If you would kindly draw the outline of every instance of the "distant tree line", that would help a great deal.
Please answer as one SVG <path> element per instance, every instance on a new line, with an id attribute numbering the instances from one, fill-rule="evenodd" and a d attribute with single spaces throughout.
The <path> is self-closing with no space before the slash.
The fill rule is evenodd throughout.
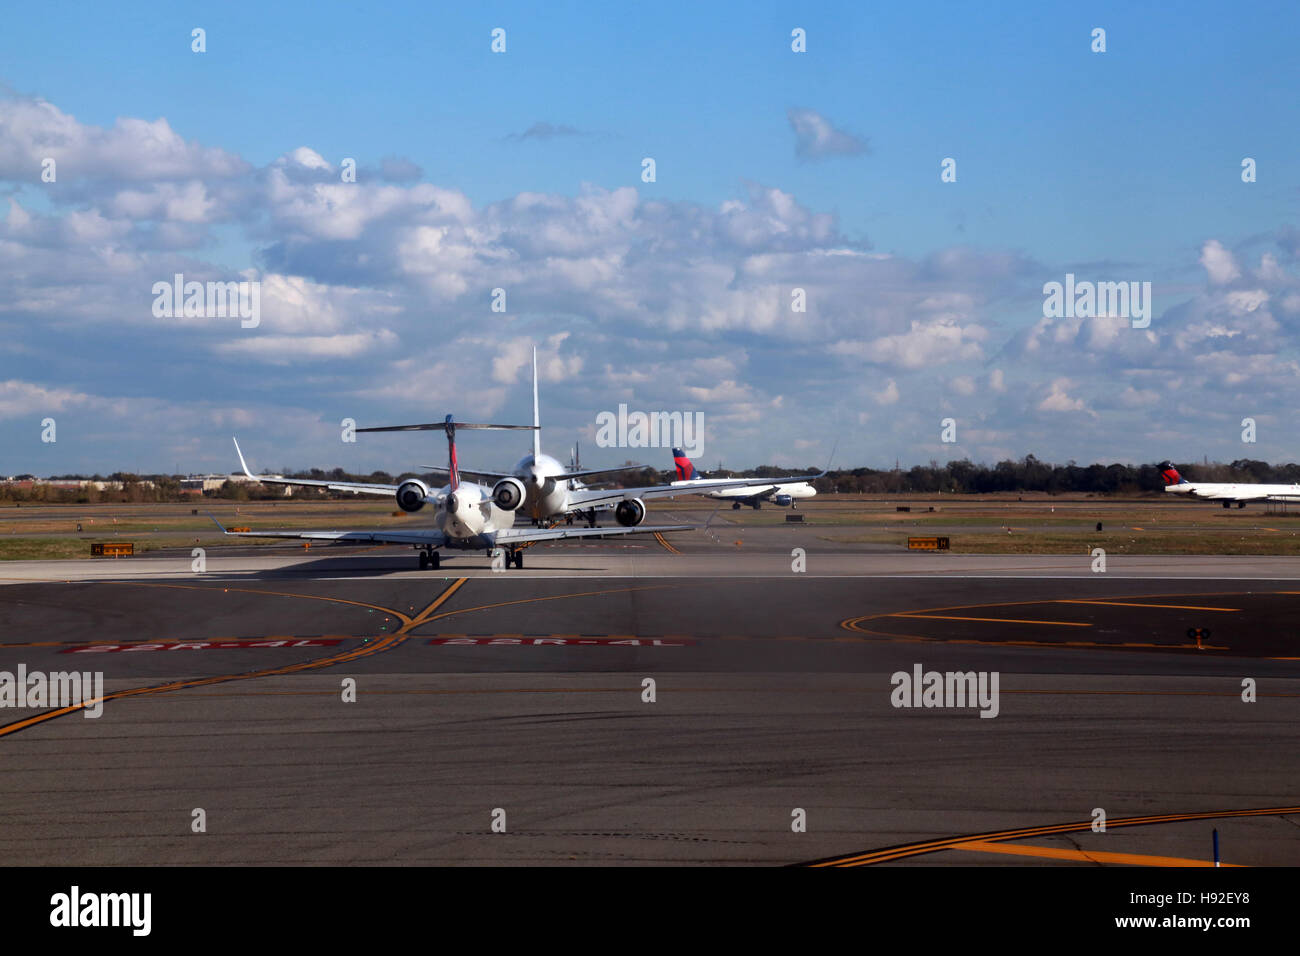
<path id="1" fill-rule="evenodd" d="M 1094 464 L 1083 466 L 1071 461 L 1061 466 L 1044 462 L 1030 454 L 1019 460 L 1008 459 L 992 464 L 976 464 L 967 459 L 888 470 L 865 468 L 833 470 L 816 482 L 819 491 L 858 494 L 1043 492 L 1054 494 L 1136 495 L 1160 491 L 1165 486 L 1157 465 Z M 96 474 L 91 480 L 123 482 L 122 489 L 98 490 L 94 488 L 66 489 L 38 483 L 29 488 L 0 483 L 0 501 L 65 503 L 132 502 L 175 502 L 192 500 L 196 495 L 183 493 L 177 476 L 115 473 L 105 479 Z M 1201 481 L 1263 483 L 1300 483 L 1300 464 L 1275 465 L 1257 460 L 1241 459 L 1228 463 L 1174 463 L 1184 479 Z M 445 473 L 422 476 L 409 472 L 395 477 L 384 470 L 356 476 L 341 469 L 314 469 L 283 471 L 286 476 L 318 480 L 394 484 L 408 477 L 420 477 L 435 488 L 446 481 Z M 206 497 L 236 500 L 284 500 L 283 487 L 228 481 Z M 707 477 L 729 476 L 771 478 L 820 472 L 821 466 L 811 465 L 802 469 L 785 469 L 767 465 L 744 471 L 708 473 Z M 622 485 L 663 484 L 676 479 L 675 473 L 647 468 L 622 475 Z M 355 497 L 348 493 L 296 487 L 293 498 L 315 499 Z M 68 475 L 57 480 L 88 480 L 84 476 Z"/>

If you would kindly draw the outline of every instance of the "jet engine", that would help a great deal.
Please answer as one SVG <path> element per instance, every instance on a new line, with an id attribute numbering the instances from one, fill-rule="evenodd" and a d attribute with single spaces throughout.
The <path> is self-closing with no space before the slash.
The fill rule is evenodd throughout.
<path id="1" fill-rule="evenodd" d="M 773 497 L 774 503 L 781 507 L 787 507 L 791 505 L 793 501 L 792 496 L 787 494 L 780 494 Z"/>
<path id="2" fill-rule="evenodd" d="M 430 490 L 424 483 L 416 479 L 408 479 L 399 486 L 396 493 L 396 501 L 400 509 L 409 513 L 418 512 L 426 503 Z"/>
<path id="3" fill-rule="evenodd" d="M 513 477 L 506 477 L 501 479 L 495 484 L 492 495 L 494 504 L 500 509 L 506 511 L 515 511 L 523 502 L 526 495 L 526 488 L 521 481 Z"/>
<path id="4" fill-rule="evenodd" d="M 615 509 L 615 518 L 620 525 L 628 527 L 639 526 L 643 521 L 646 514 L 646 508 L 642 501 L 636 498 L 626 498 L 619 502 Z"/>

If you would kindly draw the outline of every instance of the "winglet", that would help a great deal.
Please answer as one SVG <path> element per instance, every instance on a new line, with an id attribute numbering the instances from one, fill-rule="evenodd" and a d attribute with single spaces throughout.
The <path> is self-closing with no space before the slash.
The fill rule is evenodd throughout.
<path id="1" fill-rule="evenodd" d="M 232 437 L 241 465 L 246 476 L 253 479 L 257 479 L 259 477 L 251 472 L 238 445 L 237 439 Z"/>
<path id="2" fill-rule="evenodd" d="M 232 533 L 225 529 L 214 515 L 210 512 L 204 512 L 224 534 L 228 535 Z"/>
<path id="3" fill-rule="evenodd" d="M 819 475 L 815 476 L 818 478 L 824 477 L 828 474 L 838 446 L 838 439 L 836 439 L 829 457 L 826 466 Z"/>

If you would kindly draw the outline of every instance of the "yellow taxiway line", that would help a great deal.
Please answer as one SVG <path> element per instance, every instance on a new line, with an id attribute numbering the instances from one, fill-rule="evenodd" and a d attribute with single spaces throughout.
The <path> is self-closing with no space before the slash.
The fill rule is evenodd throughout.
<path id="1" fill-rule="evenodd" d="M 967 844 L 991 843 L 1020 838 L 1028 838 L 1092 830 L 1093 820 L 1079 822 L 1042 826 L 945 838 L 886 848 L 812 862 L 806 865 L 814 867 L 855 867 L 893 861 L 944 850 L 964 849 Z M 1107 820 L 1107 830 L 1126 827 L 1227 818 L 1300 814 L 1300 806 L 1270 808 L 1165 814 Z"/>
<path id="2" fill-rule="evenodd" d="M 1094 863 L 1110 863 L 1139 866 L 1186 867 L 1215 867 L 1214 861 L 1208 861 L 1174 857 L 1045 847 L 1017 844 L 1003 844 L 980 841 L 964 844 L 955 850 L 1014 855 Z M 1225 866 L 1240 866 L 1240 864 L 1221 864 Z"/>

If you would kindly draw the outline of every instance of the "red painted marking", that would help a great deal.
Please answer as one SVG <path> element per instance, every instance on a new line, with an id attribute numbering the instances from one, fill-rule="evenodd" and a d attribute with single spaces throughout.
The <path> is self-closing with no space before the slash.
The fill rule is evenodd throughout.
<path id="1" fill-rule="evenodd" d="M 672 647 L 693 645 L 697 642 L 690 640 L 677 640 L 671 641 L 651 638 L 633 639 L 586 639 L 542 638 L 467 638 L 432 638 L 427 643 L 431 645 L 451 646 L 555 646 L 576 645 Z"/>
<path id="2" fill-rule="evenodd" d="M 275 647 L 304 647 L 335 646 L 341 643 L 341 639 L 305 639 L 301 640 L 210 642 L 163 642 L 143 644 L 109 644 L 86 647 L 67 648 L 59 652 L 64 654 L 81 653 L 103 653 L 149 651 L 232 649 Z"/>

